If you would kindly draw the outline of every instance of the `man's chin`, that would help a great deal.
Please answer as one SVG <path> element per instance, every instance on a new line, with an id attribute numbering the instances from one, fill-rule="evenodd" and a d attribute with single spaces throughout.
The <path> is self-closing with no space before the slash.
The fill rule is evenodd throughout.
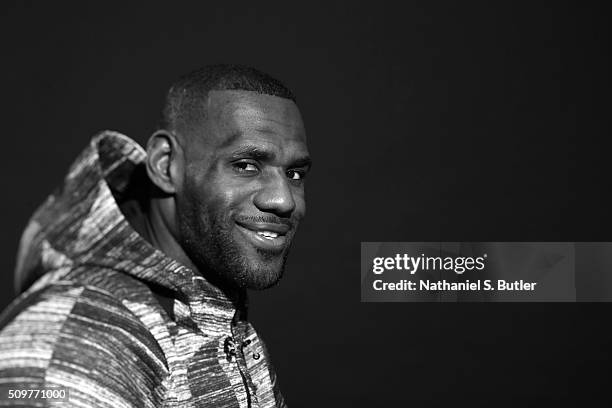
<path id="1" fill-rule="evenodd" d="M 233 259 L 226 259 L 226 264 L 224 269 L 228 272 L 226 279 L 236 285 L 243 288 L 255 290 L 262 290 L 272 287 L 278 283 L 282 276 L 285 264 L 288 254 L 289 246 L 278 248 L 265 248 L 257 247 L 248 242 L 238 240 L 234 242 Z"/>
<path id="2" fill-rule="evenodd" d="M 247 272 L 245 281 L 247 289 L 262 290 L 275 286 L 280 280 L 283 274 L 284 268 L 284 258 L 282 256 L 273 258 L 276 262 L 270 260 L 261 262 L 257 262 L 257 265 L 252 265 Z"/>

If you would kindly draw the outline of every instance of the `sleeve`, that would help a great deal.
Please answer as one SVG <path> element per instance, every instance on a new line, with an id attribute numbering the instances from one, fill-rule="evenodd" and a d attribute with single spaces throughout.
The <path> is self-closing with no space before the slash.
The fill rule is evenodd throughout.
<path id="1" fill-rule="evenodd" d="M 53 286 L 20 298 L 5 314 L 2 320 L 7 322 L 0 332 L 0 406 L 22 406 L 43 407 L 47 406 L 109 408 L 138 407 L 156 407 L 162 405 L 164 392 L 163 381 L 167 374 L 163 354 L 150 334 L 135 316 L 117 300 L 102 291 L 68 284 Z M 9 390 L 49 389 L 60 387 L 66 390 L 65 402 L 57 403 L 40 398 L 9 398 Z"/>

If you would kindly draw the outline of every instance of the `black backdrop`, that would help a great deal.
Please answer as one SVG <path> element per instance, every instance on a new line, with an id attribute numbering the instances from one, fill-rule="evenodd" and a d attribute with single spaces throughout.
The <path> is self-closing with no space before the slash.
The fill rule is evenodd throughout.
<path id="1" fill-rule="evenodd" d="M 2 232 L 1 237 L 2 307 L 12 299 L 12 271 L 19 236 L 30 214 L 62 178 L 69 164 L 97 130 L 114 129 L 144 142 L 154 126 L 166 87 L 176 76 L 206 63 L 226 62 L 251 64 L 284 80 L 296 93 L 305 121 L 315 165 L 307 183 L 308 215 L 297 238 L 284 280 L 274 289 L 251 295 L 251 318 L 270 348 L 286 398 L 292 407 L 335 406 L 440 406 L 445 403 L 505 406 L 547 405 L 550 401 L 607 401 L 612 344 L 610 304 L 360 304 L 359 258 L 360 241 L 612 241 L 606 138 L 610 133 L 609 18 L 597 4 L 514 4 L 415 2 L 401 8 L 380 2 L 365 5 L 255 2 L 220 7 L 200 2 L 191 5 L 101 2 L 66 5 L 24 2 L 1 6 L 2 82 Z"/>

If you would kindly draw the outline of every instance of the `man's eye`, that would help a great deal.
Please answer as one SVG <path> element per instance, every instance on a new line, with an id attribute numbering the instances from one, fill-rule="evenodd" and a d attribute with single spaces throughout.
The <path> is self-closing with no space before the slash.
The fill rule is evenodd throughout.
<path id="1" fill-rule="evenodd" d="M 241 173 L 254 173 L 258 172 L 258 169 L 256 165 L 248 162 L 238 162 L 233 164 L 235 170 Z"/>
<path id="2" fill-rule="evenodd" d="M 306 174 L 302 171 L 293 170 L 289 170 L 287 173 L 288 178 L 292 180 L 299 181 L 304 179 L 305 175 Z"/>

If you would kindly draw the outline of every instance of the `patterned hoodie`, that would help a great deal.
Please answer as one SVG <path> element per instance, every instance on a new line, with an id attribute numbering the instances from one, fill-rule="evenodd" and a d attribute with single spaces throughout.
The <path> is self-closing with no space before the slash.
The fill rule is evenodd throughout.
<path id="1" fill-rule="evenodd" d="M 43 387 L 67 387 L 70 401 L 60 406 L 82 407 L 285 407 L 264 344 L 246 318 L 245 299 L 232 300 L 198 274 L 154 248 L 131 227 L 119 206 L 133 194 L 143 173 L 145 152 L 137 143 L 118 133 L 107 131 L 98 134 L 71 167 L 62 187 L 50 196 L 32 217 L 22 237 L 17 261 L 16 274 L 18 285 L 33 283 L 3 314 L 0 320 L 0 406 L 16 406 L 18 401 L 8 398 L 7 390 L 39 389 Z M 43 399 L 20 400 L 31 406 L 46 406 Z"/>

